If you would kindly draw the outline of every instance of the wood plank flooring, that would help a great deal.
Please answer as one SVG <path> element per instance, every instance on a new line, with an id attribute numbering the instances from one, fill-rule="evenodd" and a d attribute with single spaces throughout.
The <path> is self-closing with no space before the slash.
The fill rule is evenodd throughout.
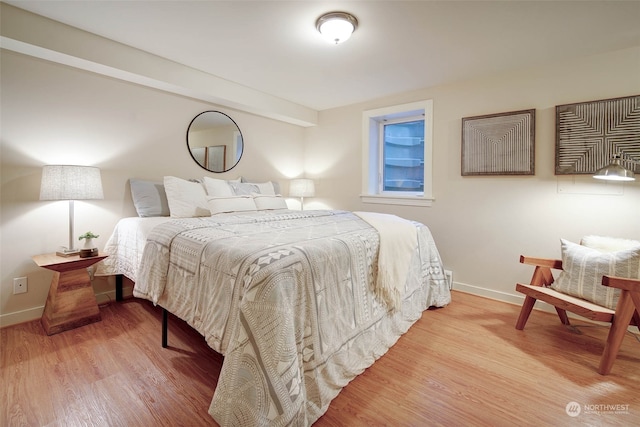
<path id="1" fill-rule="evenodd" d="M 618 358 L 610 375 L 605 377 L 596 372 L 608 328 L 576 320 L 572 329 L 562 326 L 555 315 L 534 311 L 524 331 L 514 330 L 519 307 L 454 291 L 452 304 L 445 308 L 428 310 L 388 353 L 344 388 L 315 426 L 567 426 L 582 425 L 623 426 L 640 425 L 640 339 L 629 332 L 625 338 Z M 113 302 L 100 307 L 103 321 L 47 337 L 38 321 L 0 329 L 0 426 L 216 426 L 207 412 L 216 384 L 223 358 L 208 347 L 200 335 L 178 319 L 170 317 L 169 349 L 161 349 L 160 310 L 145 301 L 130 299 L 120 303 Z M 572 401 L 581 412 L 576 417 L 568 416 L 566 408 Z"/>

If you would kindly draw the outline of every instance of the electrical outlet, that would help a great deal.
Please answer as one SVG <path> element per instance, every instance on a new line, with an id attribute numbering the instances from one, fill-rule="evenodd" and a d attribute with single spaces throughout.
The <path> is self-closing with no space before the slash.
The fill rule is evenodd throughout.
<path id="1" fill-rule="evenodd" d="M 450 291 L 453 287 L 453 272 L 449 270 L 444 270 L 446 282 L 447 282 Z"/>
<path id="2" fill-rule="evenodd" d="M 13 281 L 14 288 L 13 289 L 13 294 L 17 294 L 26 293 L 27 291 L 27 277 L 21 277 L 17 278 L 14 278 Z"/>

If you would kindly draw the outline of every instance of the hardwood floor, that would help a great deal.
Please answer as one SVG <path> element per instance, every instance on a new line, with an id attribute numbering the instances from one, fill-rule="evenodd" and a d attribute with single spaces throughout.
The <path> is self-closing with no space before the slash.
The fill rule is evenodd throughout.
<path id="1" fill-rule="evenodd" d="M 572 329 L 562 326 L 555 315 L 535 311 L 523 332 L 514 329 L 519 307 L 454 291 L 452 304 L 445 308 L 430 310 L 377 362 L 346 386 L 314 426 L 489 426 L 640 425 L 640 338 L 627 333 L 611 374 L 605 377 L 596 372 L 608 328 L 576 320 Z M 199 426 L 216 425 L 207 412 L 222 362 L 222 357 L 207 347 L 201 336 L 181 321 L 170 317 L 169 349 L 161 349 L 160 310 L 145 301 L 130 299 L 120 303 L 111 303 L 100 307 L 103 321 L 47 337 L 38 321 L 0 329 L 1 426 Z M 582 412 L 576 417 L 567 416 L 566 407 L 572 401 Z"/>

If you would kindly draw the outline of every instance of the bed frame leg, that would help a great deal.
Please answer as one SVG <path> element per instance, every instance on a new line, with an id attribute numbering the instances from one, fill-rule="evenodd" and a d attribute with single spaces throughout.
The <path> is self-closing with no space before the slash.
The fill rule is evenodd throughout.
<path id="1" fill-rule="evenodd" d="M 115 281 L 116 302 L 117 301 L 123 301 L 123 274 L 119 274 L 115 276 L 116 283 Z"/>
<path id="2" fill-rule="evenodd" d="M 162 347 L 167 349 L 168 345 L 168 312 L 167 310 L 163 308 L 162 329 Z"/>

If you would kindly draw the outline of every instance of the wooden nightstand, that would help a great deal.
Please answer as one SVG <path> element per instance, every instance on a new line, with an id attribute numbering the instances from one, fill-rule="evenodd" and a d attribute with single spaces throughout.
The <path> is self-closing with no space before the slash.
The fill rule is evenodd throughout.
<path id="1" fill-rule="evenodd" d="M 54 271 L 54 276 L 52 280 L 41 321 L 47 336 L 102 320 L 87 270 L 86 268 L 106 258 L 108 256 L 100 253 L 97 257 L 82 258 L 78 256 L 60 257 L 55 254 L 33 255 L 33 260 L 39 266 Z"/>

